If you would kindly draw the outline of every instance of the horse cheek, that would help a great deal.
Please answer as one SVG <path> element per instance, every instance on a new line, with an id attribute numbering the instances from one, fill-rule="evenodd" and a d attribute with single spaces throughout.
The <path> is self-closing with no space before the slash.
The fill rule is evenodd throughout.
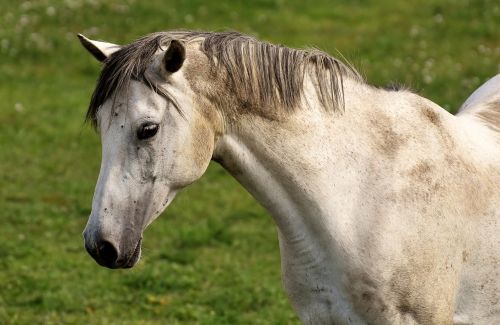
<path id="1" fill-rule="evenodd" d="M 196 121 L 192 134 L 191 149 L 191 156 L 193 160 L 194 168 L 196 171 L 196 178 L 200 178 L 207 168 L 212 156 L 214 147 L 214 132 L 210 127 L 207 122 L 200 118 L 199 117 Z"/>

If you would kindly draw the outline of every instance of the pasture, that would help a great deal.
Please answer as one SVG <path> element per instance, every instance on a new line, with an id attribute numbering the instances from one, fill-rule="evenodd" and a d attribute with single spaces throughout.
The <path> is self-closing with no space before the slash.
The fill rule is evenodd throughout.
<path id="1" fill-rule="evenodd" d="M 81 233 L 87 220 L 100 162 L 100 139 L 83 120 L 100 65 L 81 48 L 76 33 L 117 43 L 126 43 L 146 33 L 174 28 L 218 30 L 235 29 L 262 39 L 292 47 L 318 47 L 337 57 L 345 56 L 373 85 L 380 86 L 397 80 L 451 111 L 455 111 L 471 92 L 490 77 L 500 72 L 500 5 L 495 1 L 429 1 L 413 6 L 411 2 L 375 1 L 285 1 L 180 1 L 50 0 L 12 2 L 0 0 L 0 221 L 0 324 L 64 324 L 68 323 L 125 324 L 297 324 L 298 320 L 288 303 L 280 282 L 279 252 L 275 228 L 266 212 L 218 165 L 213 164 L 202 179 L 179 195 L 166 212 L 145 232 L 143 258 L 132 270 L 109 270 L 98 266 L 84 250 Z"/>

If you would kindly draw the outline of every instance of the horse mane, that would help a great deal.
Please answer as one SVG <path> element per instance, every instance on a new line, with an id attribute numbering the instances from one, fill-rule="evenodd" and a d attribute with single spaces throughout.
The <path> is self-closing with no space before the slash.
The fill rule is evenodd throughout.
<path id="1" fill-rule="evenodd" d="M 147 35 L 128 45 L 124 46 L 106 59 L 92 96 L 86 118 L 95 128 L 97 124 L 97 114 L 102 104 L 111 97 L 115 101 L 117 94 L 128 88 L 131 80 L 140 81 L 171 102 L 180 111 L 179 107 L 174 98 L 155 81 L 155 74 L 149 73 L 148 68 L 152 59 L 159 49 L 166 49 L 173 38 L 186 43 L 194 41 L 201 41 L 200 50 L 209 58 L 212 68 L 224 67 L 229 82 L 228 87 L 245 107 L 274 107 L 285 112 L 296 109 L 304 91 L 303 82 L 307 72 L 315 88 L 322 107 L 327 110 L 336 110 L 344 108 L 343 85 L 343 78 L 347 76 L 356 80 L 363 81 L 362 77 L 353 67 L 342 62 L 317 49 L 299 50 L 256 40 L 252 37 L 233 32 L 170 31 Z"/>

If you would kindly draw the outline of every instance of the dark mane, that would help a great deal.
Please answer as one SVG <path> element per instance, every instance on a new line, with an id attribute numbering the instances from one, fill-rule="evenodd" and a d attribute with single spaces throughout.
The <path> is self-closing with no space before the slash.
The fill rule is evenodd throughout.
<path id="1" fill-rule="evenodd" d="M 110 97 L 114 101 L 117 94 L 128 88 L 131 80 L 137 80 L 143 82 L 153 90 L 173 103 L 175 107 L 179 110 L 175 100 L 166 90 L 158 86 L 154 77 L 147 70 L 153 57 L 159 49 L 166 49 L 173 38 L 185 42 L 197 41 L 201 43 L 200 49 L 208 56 L 212 65 L 224 68 L 230 81 L 230 88 L 241 102 L 249 103 L 253 106 L 268 107 L 272 106 L 285 111 L 292 111 L 297 107 L 303 93 L 304 76 L 309 75 L 315 87 L 322 106 L 327 110 L 342 109 L 344 104 L 343 93 L 343 77 L 347 76 L 362 81 L 360 75 L 351 67 L 319 50 L 298 50 L 259 41 L 251 37 L 234 32 L 215 33 L 186 31 L 171 31 L 151 34 L 123 47 L 106 59 L 95 89 L 85 118 L 96 128 L 98 110 Z"/>

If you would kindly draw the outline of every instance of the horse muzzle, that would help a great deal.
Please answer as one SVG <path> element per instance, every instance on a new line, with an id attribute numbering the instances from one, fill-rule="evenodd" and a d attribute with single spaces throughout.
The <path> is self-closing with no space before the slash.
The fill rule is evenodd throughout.
<path id="1" fill-rule="evenodd" d="M 137 263 L 140 258 L 141 252 L 141 245 L 142 239 L 140 236 L 138 240 L 133 240 L 130 238 L 124 238 L 125 242 L 120 245 L 118 245 L 111 240 L 107 239 L 100 235 L 92 236 L 87 235 L 87 231 L 84 233 L 85 247 L 87 251 L 99 265 L 112 269 L 123 268 L 131 268 Z"/>

